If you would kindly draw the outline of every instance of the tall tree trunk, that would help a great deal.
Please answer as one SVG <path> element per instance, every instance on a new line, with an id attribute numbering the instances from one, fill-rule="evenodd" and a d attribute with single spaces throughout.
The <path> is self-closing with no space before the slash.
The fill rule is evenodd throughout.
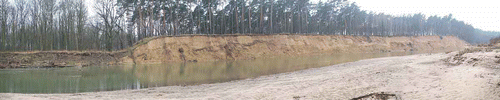
<path id="1" fill-rule="evenodd" d="M 270 32 L 271 34 L 274 33 L 273 28 L 274 30 L 273 23 L 273 10 L 274 12 L 273 7 L 274 3 L 273 5 L 274 0 L 271 0 L 271 7 L 270 12 L 271 10 L 270 23 Z"/>
<path id="2" fill-rule="evenodd" d="M 259 26 L 261 28 L 259 28 L 261 35 L 263 32 L 263 7 L 262 6 L 264 5 L 260 5 L 260 13 Z"/>
<path id="3" fill-rule="evenodd" d="M 237 24 L 236 25 L 234 34 L 235 33 L 241 32 L 239 30 L 239 26 L 238 19 L 239 21 L 238 14 L 238 7 L 236 6 L 234 6 L 234 11 L 235 19 L 233 23 Z"/>
<path id="4" fill-rule="evenodd" d="M 245 12 L 244 13 L 245 9 L 243 8 L 245 8 L 245 4 L 242 4 L 241 10 L 242 8 L 241 13 L 241 21 L 238 23 L 241 23 L 241 28 L 240 26 L 241 32 L 239 32 L 245 34 L 245 28 L 244 24 L 245 18 L 244 20 L 245 14 L 244 16 Z"/>
<path id="5" fill-rule="evenodd" d="M 252 27 L 251 23 L 252 23 L 251 11 L 251 7 L 249 7 L 248 10 L 248 17 L 249 21 L 248 19 L 248 24 L 249 28 L 248 26 L 249 30 L 248 28 L 250 34 L 251 32 L 253 35 Z"/>

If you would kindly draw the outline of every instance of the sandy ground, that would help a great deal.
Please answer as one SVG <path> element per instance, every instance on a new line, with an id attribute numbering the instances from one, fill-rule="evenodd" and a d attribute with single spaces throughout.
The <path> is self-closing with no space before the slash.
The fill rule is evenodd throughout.
<path id="1" fill-rule="evenodd" d="M 495 52 L 481 52 L 466 54 L 462 57 L 463 61 L 448 61 L 442 60 L 459 54 L 456 52 L 446 54 L 425 54 L 397 57 L 392 57 L 371 59 L 319 68 L 305 70 L 259 77 L 259 78 L 234 81 L 230 82 L 192 86 L 172 86 L 152 88 L 137 90 L 127 90 L 103 92 L 82 93 L 70 94 L 22 94 L 4 93 L 0 94 L 0 99 L 350 99 L 372 93 L 377 93 L 382 92 L 396 94 L 398 98 L 405 99 L 433 99 L 458 100 L 456 99 L 474 100 L 481 99 L 496 100 L 500 99 L 500 88 L 499 84 L 500 80 L 498 66 L 494 61 L 499 60 L 495 56 L 500 54 Z"/>

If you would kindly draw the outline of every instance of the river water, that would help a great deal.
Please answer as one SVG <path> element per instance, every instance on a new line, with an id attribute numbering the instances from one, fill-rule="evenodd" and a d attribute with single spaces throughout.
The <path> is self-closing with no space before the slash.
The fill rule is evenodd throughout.
<path id="1" fill-rule="evenodd" d="M 143 65 L 130 65 L 108 66 L 92 66 L 80 68 L 75 67 L 59 68 L 45 68 L 41 69 L 37 68 L 29 69 L 6 69 L 0 70 L 0 93 L 72 93 L 85 92 L 106 91 L 130 89 L 139 89 L 151 87 L 179 85 L 179 86 L 224 82 L 241 79 L 254 78 L 265 75 L 289 72 L 312 68 L 322 67 L 337 64 L 365 59 L 381 57 L 410 55 L 415 53 L 409 52 L 393 52 L 391 53 L 358 53 L 336 54 L 320 55 L 298 56 L 284 56 L 269 58 L 265 58 L 250 60 L 224 61 L 218 61 L 191 63 L 147 64 Z"/>

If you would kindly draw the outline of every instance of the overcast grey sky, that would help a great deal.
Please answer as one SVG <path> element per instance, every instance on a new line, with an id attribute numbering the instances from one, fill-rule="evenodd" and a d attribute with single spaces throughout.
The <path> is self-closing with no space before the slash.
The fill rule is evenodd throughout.
<path id="1" fill-rule="evenodd" d="M 463 21 L 472 25 L 477 28 L 489 31 L 500 31 L 500 27 L 497 25 L 500 25 L 500 2 L 495 0 L 349 0 L 355 2 L 364 10 L 393 15 L 402 15 L 407 14 L 422 13 L 428 16 L 434 15 L 443 16 L 450 14 L 453 14 L 453 17 L 459 20 Z M 317 2 L 321 0 L 311 0 L 311 2 Z"/>

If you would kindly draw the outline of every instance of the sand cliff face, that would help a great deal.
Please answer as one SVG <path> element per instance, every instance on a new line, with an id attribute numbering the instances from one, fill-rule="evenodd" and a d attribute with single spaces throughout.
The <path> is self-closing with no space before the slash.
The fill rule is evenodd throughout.
<path id="1" fill-rule="evenodd" d="M 276 35 L 254 36 L 233 35 L 231 36 L 192 36 L 170 37 L 162 37 L 154 39 L 142 45 L 137 46 L 129 56 L 121 58 L 121 63 L 157 63 L 168 62 L 191 61 L 202 61 L 234 59 L 251 59 L 263 57 L 269 57 L 283 55 L 301 55 L 310 54 L 333 53 L 345 53 L 368 52 L 386 52 L 409 51 L 413 51 L 450 50 L 454 50 L 464 48 L 468 43 L 453 36 L 428 36 L 404 37 L 352 36 L 324 35 Z"/>

